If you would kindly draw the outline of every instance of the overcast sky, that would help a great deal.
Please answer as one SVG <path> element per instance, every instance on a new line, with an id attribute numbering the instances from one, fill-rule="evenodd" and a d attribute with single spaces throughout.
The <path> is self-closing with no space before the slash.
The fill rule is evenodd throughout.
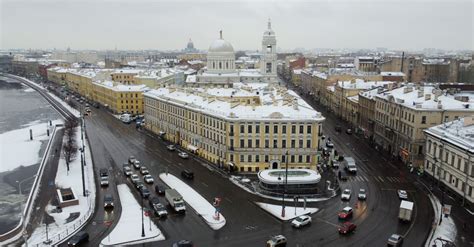
<path id="1" fill-rule="evenodd" d="M 364 1 L 353 0 L 307 1 L 157 1 L 134 0 L 124 1 L 100 0 L 86 1 L 70 0 L 56 1 L 46 0 L 0 0 L 1 15 L 0 49 L 16 48 L 99 49 L 183 49 L 190 37 L 198 49 L 207 49 L 211 42 L 218 37 L 219 30 L 222 29 L 224 38 L 233 44 L 235 50 L 247 49 L 252 50 L 260 49 L 261 36 L 267 25 L 267 19 L 271 17 L 273 29 L 277 36 L 277 46 L 284 49 L 303 48 L 366 48 L 385 47 L 393 49 L 415 49 L 430 48 L 453 49 L 474 49 L 474 0 L 426 1 L 412 0 L 384 1 L 380 0 Z"/>

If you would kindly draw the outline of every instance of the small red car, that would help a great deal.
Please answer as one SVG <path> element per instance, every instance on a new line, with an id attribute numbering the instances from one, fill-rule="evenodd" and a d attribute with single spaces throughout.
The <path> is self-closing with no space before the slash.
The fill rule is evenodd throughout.
<path id="1" fill-rule="evenodd" d="M 340 234 L 348 234 L 352 232 L 356 229 L 356 225 L 354 223 L 348 222 L 343 223 L 341 226 L 340 226 L 338 230 Z"/>
<path id="2" fill-rule="evenodd" d="M 352 217 L 353 213 L 353 209 L 350 207 L 344 207 L 346 208 L 342 208 L 344 209 L 338 213 L 338 215 L 339 219 L 340 219 L 344 220 L 349 218 Z"/>

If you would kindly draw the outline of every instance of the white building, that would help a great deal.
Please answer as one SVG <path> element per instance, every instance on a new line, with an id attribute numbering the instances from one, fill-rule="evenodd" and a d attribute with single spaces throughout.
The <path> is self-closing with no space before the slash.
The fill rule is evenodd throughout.
<path id="1" fill-rule="evenodd" d="M 427 138 L 426 142 L 425 171 L 428 174 L 436 181 L 436 184 L 447 188 L 455 194 L 466 206 L 472 210 L 474 206 L 474 115 L 432 127 L 424 131 Z"/>

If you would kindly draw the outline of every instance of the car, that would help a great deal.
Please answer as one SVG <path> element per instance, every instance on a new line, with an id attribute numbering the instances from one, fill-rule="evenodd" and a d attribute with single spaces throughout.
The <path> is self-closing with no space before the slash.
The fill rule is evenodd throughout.
<path id="1" fill-rule="evenodd" d="M 91 109 L 90 108 L 86 108 L 85 111 L 89 113 L 91 112 Z"/>
<path id="2" fill-rule="evenodd" d="M 184 170 L 181 172 L 181 176 L 184 178 L 192 180 L 194 177 L 194 173 L 191 171 L 187 170 Z"/>
<path id="3" fill-rule="evenodd" d="M 135 163 L 136 159 L 134 156 L 130 156 L 128 160 L 129 164 L 132 165 Z"/>
<path id="4" fill-rule="evenodd" d="M 148 174 L 143 177 L 143 178 L 145 182 L 145 183 L 149 183 L 150 184 L 154 183 L 154 180 L 152 176 Z"/>
<path id="5" fill-rule="evenodd" d="M 150 196 L 150 192 L 147 187 L 143 185 L 143 187 L 142 185 L 139 189 L 140 193 L 143 198 L 148 198 Z"/>
<path id="6" fill-rule="evenodd" d="M 387 242 L 387 245 L 390 246 L 401 246 L 403 243 L 403 237 L 401 235 L 397 234 L 392 234 L 389 238 Z"/>
<path id="7" fill-rule="evenodd" d="M 141 179 L 139 177 L 137 174 L 132 173 L 130 176 L 130 178 L 133 184 L 134 184 Z"/>
<path id="8" fill-rule="evenodd" d="M 367 199 L 367 195 L 366 190 L 361 188 L 360 190 L 359 188 L 358 199 L 361 200 L 365 200 Z"/>
<path id="9" fill-rule="evenodd" d="M 131 170 L 130 166 L 127 165 L 129 164 L 123 166 L 123 172 L 125 176 L 130 176 L 132 174 L 132 170 Z"/>
<path id="10" fill-rule="evenodd" d="M 164 195 L 165 193 L 165 187 L 160 185 L 155 185 L 155 192 L 159 195 Z"/>
<path id="11" fill-rule="evenodd" d="M 169 151 L 175 151 L 176 149 L 174 145 L 168 145 L 167 148 Z"/>
<path id="12" fill-rule="evenodd" d="M 145 187 L 145 184 L 144 183 L 140 181 L 136 181 L 134 185 L 135 185 L 136 189 L 140 190 L 142 187 Z"/>
<path id="13" fill-rule="evenodd" d="M 408 199 L 408 195 L 406 191 L 404 190 L 398 190 L 397 192 L 399 199 L 405 200 Z"/>
<path id="14" fill-rule="evenodd" d="M 78 231 L 74 236 L 70 238 L 68 242 L 68 246 L 78 246 L 86 242 L 88 242 L 89 238 L 89 234 L 85 231 Z"/>
<path id="15" fill-rule="evenodd" d="M 270 239 L 267 241 L 266 246 L 269 247 L 279 247 L 286 246 L 287 242 L 287 240 L 285 236 L 281 235 L 278 235 L 274 236 Z"/>
<path id="16" fill-rule="evenodd" d="M 326 141 L 326 147 L 329 148 L 334 148 L 334 144 L 332 142 L 328 141 Z"/>
<path id="17" fill-rule="evenodd" d="M 109 184 L 108 177 L 106 176 L 102 177 L 100 177 L 100 185 L 103 186 L 108 186 Z"/>
<path id="18" fill-rule="evenodd" d="M 140 161 L 136 160 L 135 160 L 133 164 L 134 168 L 136 169 L 140 169 L 141 165 Z"/>
<path id="19" fill-rule="evenodd" d="M 337 132 L 341 132 L 342 128 L 340 125 L 336 125 L 335 127 L 335 131 Z"/>
<path id="20" fill-rule="evenodd" d="M 307 215 L 302 215 L 300 216 L 295 218 L 291 223 L 292 226 L 296 228 L 299 228 L 306 225 L 310 224 L 312 220 L 312 218 Z"/>
<path id="21" fill-rule="evenodd" d="M 351 190 L 349 189 L 344 189 L 341 195 L 341 200 L 350 200 L 351 194 Z"/>
<path id="22" fill-rule="evenodd" d="M 352 134 L 352 130 L 353 129 L 349 128 L 347 129 L 346 130 L 346 134 L 351 135 Z"/>
<path id="23" fill-rule="evenodd" d="M 338 171 L 338 175 L 340 180 L 342 181 L 346 181 L 348 178 L 348 176 L 346 172 L 344 171 Z"/>
<path id="24" fill-rule="evenodd" d="M 148 169 L 144 166 L 141 166 L 140 169 L 140 173 L 143 175 L 148 175 L 149 173 Z"/>
<path id="25" fill-rule="evenodd" d="M 338 218 L 343 220 L 350 219 L 348 218 L 352 217 L 353 213 L 353 209 L 351 207 L 347 206 L 348 207 L 344 207 L 338 214 Z"/>
<path id="26" fill-rule="evenodd" d="M 149 199 L 149 204 L 150 206 L 153 210 L 155 214 L 156 215 L 160 217 L 164 217 L 168 214 L 166 209 L 162 203 L 161 205 L 159 198 L 157 197 L 152 197 L 150 198 Z"/>
<path id="27" fill-rule="evenodd" d="M 172 247 L 193 247 L 193 242 L 189 240 L 180 240 L 172 244 Z"/>
<path id="28" fill-rule="evenodd" d="M 108 176 L 108 172 L 107 168 L 103 168 L 99 170 L 100 177 L 107 177 Z"/>
<path id="29" fill-rule="evenodd" d="M 180 157 L 184 159 L 186 159 L 190 156 L 186 153 L 184 152 L 179 152 L 178 155 Z"/>
<path id="30" fill-rule="evenodd" d="M 104 208 L 106 209 L 115 207 L 114 206 L 113 196 L 110 194 L 105 194 L 104 197 Z"/>
<path id="31" fill-rule="evenodd" d="M 342 234 L 348 234 L 354 231 L 355 231 L 356 227 L 356 225 L 354 223 L 350 222 L 344 222 L 338 229 L 339 233 Z"/>

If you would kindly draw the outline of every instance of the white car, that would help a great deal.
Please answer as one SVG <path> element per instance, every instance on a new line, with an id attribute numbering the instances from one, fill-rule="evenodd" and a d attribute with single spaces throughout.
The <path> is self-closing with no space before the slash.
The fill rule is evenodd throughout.
<path id="1" fill-rule="evenodd" d="M 100 178 L 100 182 L 101 186 L 108 186 L 109 184 L 108 178 L 109 177 L 105 176 Z"/>
<path id="2" fill-rule="evenodd" d="M 133 165 L 135 169 L 139 169 L 141 166 L 141 165 L 140 161 L 136 160 L 135 160 L 133 164 Z"/>
<path id="3" fill-rule="evenodd" d="M 131 181 L 134 182 L 141 180 L 140 179 L 138 175 L 136 174 L 131 174 L 130 177 Z"/>
<path id="4" fill-rule="evenodd" d="M 366 190 L 364 189 L 360 189 L 358 195 L 358 199 L 361 200 L 366 200 L 367 196 Z"/>
<path id="5" fill-rule="evenodd" d="M 174 145 L 168 145 L 167 148 L 169 151 L 174 151 L 176 149 Z"/>
<path id="6" fill-rule="evenodd" d="M 144 179 L 145 183 L 149 183 L 150 184 L 154 183 L 154 180 L 152 176 L 148 174 L 144 176 Z"/>
<path id="7" fill-rule="evenodd" d="M 351 190 L 349 189 L 344 189 L 344 190 L 341 195 L 341 200 L 350 200 L 351 194 Z"/>
<path id="8" fill-rule="evenodd" d="M 408 195 L 406 191 L 404 190 L 399 190 L 397 191 L 399 199 L 404 199 L 402 200 L 408 199 Z"/>
<path id="9" fill-rule="evenodd" d="M 148 169 L 144 166 L 141 166 L 140 169 L 140 173 L 143 175 L 148 175 L 149 173 Z"/>
<path id="10" fill-rule="evenodd" d="M 294 219 L 291 223 L 292 226 L 296 228 L 299 228 L 306 225 L 310 224 L 312 220 L 308 215 L 303 215 Z"/>
<path id="11" fill-rule="evenodd" d="M 184 159 L 187 159 L 189 157 L 187 153 L 183 152 L 179 152 L 178 155 L 180 157 Z"/>

